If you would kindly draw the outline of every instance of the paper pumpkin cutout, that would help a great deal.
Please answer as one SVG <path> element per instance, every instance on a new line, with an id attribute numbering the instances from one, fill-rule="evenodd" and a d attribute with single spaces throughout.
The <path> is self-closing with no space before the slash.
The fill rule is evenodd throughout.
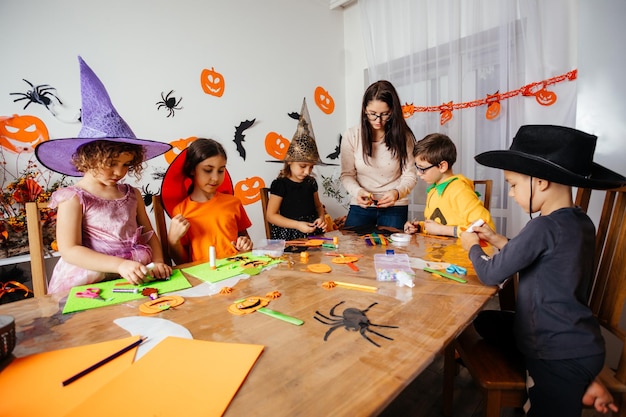
<path id="1" fill-rule="evenodd" d="M 16 115 L 5 117 L 0 117 L 0 146 L 8 150 L 16 153 L 25 152 L 32 152 L 39 143 L 49 140 L 48 129 L 42 120 L 32 115 Z"/>
<path id="2" fill-rule="evenodd" d="M 209 69 L 204 69 L 201 73 L 200 80 L 203 91 L 207 94 L 219 97 L 223 95 L 225 88 L 225 81 L 222 75 L 213 68 Z"/>
<path id="3" fill-rule="evenodd" d="M 453 115 L 452 117 L 453 102 L 451 101 L 452 102 L 445 103 L 440 106 L 441 107 L 440 118 L 440 125 L 443 125 L 452 119 Z"/>
<path id="4" fill-rule="evenodd" d="M 260 193 L 261 189 L 265 187 L 264 180 L 260 177 L 257 176 L 253 177 L 247 178 L 236 183 L 234 189 L 234 193 L 241 201 L 243 205 L 247 205 L 252 204 L 260 200 L 261 196 Z"/>
<path id="5" fill-rule="evenodd" d="M 285 157 L 290 144 L 289 140 L 281 135 L 275 132 L 270 132 L 266 135 L 265 142 L 265 148 L 268 155 L 279 160 L 283 160 Z"/>
<path id="6" fill-rule="evenodd" d="M 191 143 L 197 139 L 197 137 L 194 136 L 186 138 L 181 138 L 177 140 L 170 142 L 170 145 L 172 145 L 172 149 L 171 149 L 164 154 L 167 164 L 171 164 L 179 153 L 188 147 Z"/>
<path id="7" fill-rule="evenodd" d="M 545 106 L 549 106 L 555 103 L 557 99 L 557 95 L 554 92 L 546 90 L 547 89 L 543 88 L 534 94 L 537 102 L 541 105 Z"/>
<path id="8" fill-rule="evenodd" d="M 172 295 L 158 298 L 154 300 L 149 301 L 140 305 L 139 309 L 141 313 L 149 315 L 156 314 L 168 309 L 176 307 L 184 303 L 184 298 L 179 296 L 174 296 Z"/>
<path id="9" fill-rule="evenodd" d="M 252 313 L 256 311 L 261 308 L 265 307 L 270 304 L 270 299 L 262 297 L 255 296 L 251 296 L 246 298 L 242 300 L 239 300 L 232 304 L 228 307 L 228 311 L 233 314 L 238 315 L 244 315 Z"/>
<path id="10" fill-rule="evenodd" d="M 338 264 L 344 264 L 357 262 L 359 258 L 356 256 L 339 256 L 331 259 L 332 262 Z"/>
<path id="11" fill-rule="evenodd" d="M 335 105 L 333 97 L 329 95 L 328 91 L 319 86 L 315 88 L 314 96 L 314 100 L 316 104 L 320 109 L 320 110 L 326 114 L 330 114 L 334 111 Z"/>
<path id="12" fill-rule="evenodd" d="M 404 103 L 406 104 L 402 106 L 402 110 L 403 116 L 405 119 L 411 117 L 416 111 L 416 106 L 413 105 L 413 103 L 409 104 L 410 103 Z"/>
<path id="13" fill-rule="evenodd" d="M 307 265 L 307 269 L 311 272 L 320 273 L 326 273 L 331 272 L 332 268 L 329 265 L 325 264 L 317 263 L 319 264 L 313 264 Z"/>

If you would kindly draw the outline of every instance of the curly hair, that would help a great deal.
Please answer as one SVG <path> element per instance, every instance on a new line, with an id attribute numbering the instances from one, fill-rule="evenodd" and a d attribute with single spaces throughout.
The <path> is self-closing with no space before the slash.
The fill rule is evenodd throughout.
<path id="1" fill-rule="evenodd" d="M 107 167 L 112 161 L 123 153 L 127 153 L 131 154 L 133 158 L 130 162 L 128 173 L 134 176 L 137 180 L 141 180 L 141 174 L 146 152 L 144 147 L 140 145 L 123 142 L 104 140 L 95 140 L 82 145 L 78 148 L 72 157 L 71 161 L 78 171 L 84 173 L 90 170 L 99 170 Z"/>

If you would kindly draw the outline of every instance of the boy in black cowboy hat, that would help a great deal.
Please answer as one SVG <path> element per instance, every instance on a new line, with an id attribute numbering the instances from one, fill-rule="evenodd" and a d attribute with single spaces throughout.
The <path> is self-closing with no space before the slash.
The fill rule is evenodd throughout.
<path id="1" fill-rule="evenodd" d="M 518 235 L 510 240 L 485 225 L 474 229 L 475 233 L 462 233 L 461 244 L 467 251 L 480 280 L 487 285 L 499 285 L 513 274 L 519 271 L 519 282 L 515 312 L 483 311 L 473 323 L 480 334 L 504 346 L 519 350 L 524 357 L 528 376 L 529 416 L 581 416 L 583 401 L 599 411 L 617 410 L 610 395 L 596 379 L 604 364 L 605 348 L 599 325 L 587 305 L 587 297 L 591 289 L 594 265 L 595 226 L 589 217 L 579 208 L 573 205 L 571 186 L 599 189 L 618 187 L 626 183 L 626 178 L 593 162 L 593 158 L 597 137 L 571 128 L 545 125 L 521 126 L 508 150 L 484 152 L 475 158 L 480 164 L 504 170 L 504 177 L 510 188 L 509 194 L 522 209 L 531 215 L 531 219 Z M 501 251 L 490 258 L 478 244 L 481 238 Z M 540 212 L 540 217 L 532 218 L 534 212 Z"/>

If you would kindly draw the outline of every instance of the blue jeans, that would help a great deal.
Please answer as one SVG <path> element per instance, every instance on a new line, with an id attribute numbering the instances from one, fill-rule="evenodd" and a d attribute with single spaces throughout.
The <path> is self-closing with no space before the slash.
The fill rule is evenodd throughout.
<path id="1" fill-rule="evenodd" d="M 365 209 L 357 205 L 351 205 L 345 222 L 344 227 L 365 228 L 371 227 L 372 230 L 379 226 L 390 227 L 402 230 L 407 220 L 408 214 L 408 206 L 395 206 L 387 208 L 383 208 L 369 207 Z"/>

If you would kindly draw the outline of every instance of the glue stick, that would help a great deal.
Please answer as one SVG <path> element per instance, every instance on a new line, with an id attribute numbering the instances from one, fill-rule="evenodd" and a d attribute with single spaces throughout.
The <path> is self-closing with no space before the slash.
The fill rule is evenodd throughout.
<path id="1" fill-rule="evenodd" d="M 339 240 L 337 236 L 336 236 L 334 237 L 333 238 L 333 243 L 335 247 L 335 249 L 338 249 L 338 246 Z"/>
<path id="2" fill-rule="evenodd" d="M 214 246 L 210 246 L 209 249 L 209 264 L 211 269 L 216 269 L 216 253 L 215 248 Z"/>

